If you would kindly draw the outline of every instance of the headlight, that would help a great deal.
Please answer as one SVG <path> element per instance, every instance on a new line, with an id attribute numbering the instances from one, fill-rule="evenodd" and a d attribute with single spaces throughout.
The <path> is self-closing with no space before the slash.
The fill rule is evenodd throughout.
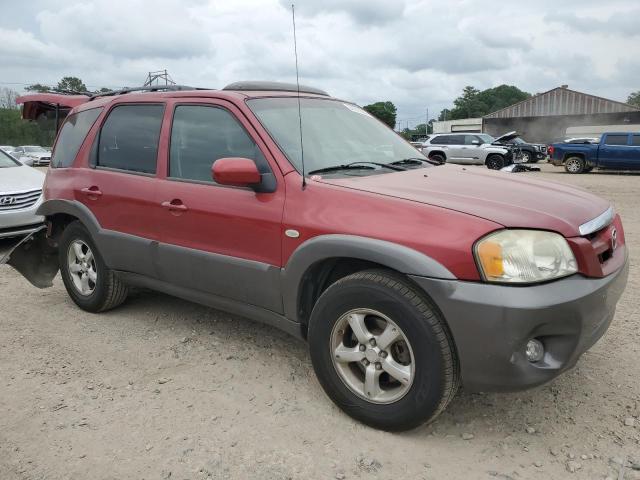
<path id="1" fill-rule="evenodd" d="M 486 281 L 504 283 L 536 283 L 570 275 L 577 272 L 577 264 L 574 256 L 566 240 L 558 233 L 530 230 L 504 230 L 491 234 L 477 242 L 474 251 L 475 256 L 483 277 Z"/>

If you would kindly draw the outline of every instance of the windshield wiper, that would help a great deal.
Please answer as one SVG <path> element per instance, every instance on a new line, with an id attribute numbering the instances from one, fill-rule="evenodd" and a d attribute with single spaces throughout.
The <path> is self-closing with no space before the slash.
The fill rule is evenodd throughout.
<path id="1" fill-rule="evenodd" d="M 406 169 L 401 167 L 383 163 L 367 161 L 359 161 L 346 164 L 336 165 L 310 171 L 308 174 L 312 174 L 325 173 L 342 170 L 355 169 L 362 169 L 373 170 L 373 167 L 368 166 L 368 164 L 374 165 L 396 171 L 405 171 Z M 361 164 L 365 164 L 361 166 L 357 166 Z"/>
<path id="2" fill-rule="evenodd" d="M 389 165 L 393 165 L 422 164 L 427 163 L 433 165 L 442 165 L 443 163 L 430 159 L 426 158 L 414 157 L 409 157 L 411 158 L 406 158 L 389 163 Z"/>

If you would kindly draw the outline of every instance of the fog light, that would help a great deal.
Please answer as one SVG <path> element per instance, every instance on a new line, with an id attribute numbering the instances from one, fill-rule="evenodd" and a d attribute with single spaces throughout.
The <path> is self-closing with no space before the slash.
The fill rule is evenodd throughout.
<path id="1" fill-rule="evenodd" d="M 544 346 L 539 340 L 535 339 L 531 339 L 526 346 L 526 356 L 529 362 L 537 362 L 543 359 L 544 353 Z"/>

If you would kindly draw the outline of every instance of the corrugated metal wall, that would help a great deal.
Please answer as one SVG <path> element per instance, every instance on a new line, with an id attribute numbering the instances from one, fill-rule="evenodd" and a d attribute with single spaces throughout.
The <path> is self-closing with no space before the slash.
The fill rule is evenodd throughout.
<path id="1" fill-rule="evenodd" d="M 541 116 L 568 115 L 585 115 L 605 113 L 634 112 L 640 110 L 623 103 L 594 96 L 571 90 L 560 87 L 538 95 L 487 115 L 483 118 L 511 118 Z"/>

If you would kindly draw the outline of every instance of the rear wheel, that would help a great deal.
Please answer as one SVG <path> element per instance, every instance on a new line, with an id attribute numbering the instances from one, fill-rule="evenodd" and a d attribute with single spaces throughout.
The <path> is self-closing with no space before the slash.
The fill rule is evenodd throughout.
<path id="1" fill-rule="evenodd" d="M 495 170 L 499 170 L 504 167 L 504 158 L 500 155 L 496 154 L 492 154 L 487 158 L 486 163 L 487 168 Z"/>
<path id="2" fill-rule="evenodd" d="M 565 171 L 569 173 L 576 174 L 582 173 L 585 169 L 585 162 L 583 158 L 579 157 L 569 157 L 565 162 Z"/>
<path id="3" fill-rule="evenodd" d="M 349 415 L 373 427 L 393 431 L 407 430 L 434 419 L 444 410 L 456 393 L 459 383 L 458 365 L 452 341 L 446 325 L 428 298 L 407 280 L 393 272 L 371 270 L 353 274 L 336 282 L 321 295 L 312 312 L 308 335 L 312 362 L 320 383 L 330 398 Z"/>
<path id="4" fill-rule="evenodd" d="M 108 310 L 121 304 L 126 298 L 128 291 L 127 286 L 106 265 L 86 228 L 77 221 L 68 225 L 62 233 L 59 244 L 59 262 L 62 279 L 68 293 L 76 305 L 86 311 L 97 312 Z"/>

